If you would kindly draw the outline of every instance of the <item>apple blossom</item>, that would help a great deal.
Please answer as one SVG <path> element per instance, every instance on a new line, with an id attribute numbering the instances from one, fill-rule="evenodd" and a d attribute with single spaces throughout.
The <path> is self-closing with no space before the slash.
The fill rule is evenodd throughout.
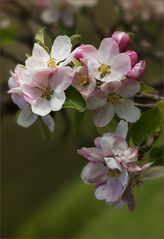
<path id="1" fill-rule="evenodd" d="M 126 74 L 131 68 L 131 63 L 130 58 L 127 53 L 120 53 L 119 51 L 119 47 L 115 40 L 111 38 L 104 38 L 101 42 L 101 43 L 98 50 L 94 47 L 90 45 L 84 45 L 80 47 L 79 48 L 75 53 L 75 57 L 80 57 L 80 56 L 87 62 L 88 66 L 88 70 L 91 76 L 92 75 L 96 79 L 102 82 L 104 82 L 119 81 L 124 79 Z"/>
<path id="2" fill-rule="evenodd" d="M 145 61 L 140 61 L 134 65 L 131 70 L 127 73 L 127 77 L 128 77 L 135 80 L 143 76 L 145 69 Z"/>
<path id="3" fill-rule="evenodd" d="M 125 79 L 125 80 L 118 82 L 114 82 L 106 83 L 101 85 L 101 89 L 94 92 L 87 99 L 87 108 L 94 111 L 93 116 L 93 120 L 96 126 L 101 127 L 102 127 L 108 124 L 113 118 L 115 114 L 116 113 L 118 117 L 132 123 L 136 121 L 140 118 L 140 111 L 135 105 L 132 99 L 129 99 L 132 97 L 138 92 L 140 88 L 140 84 L 136 81 L 132 81 L 131 79 Z"/>
<path id="4" fill-rule="evenodd" d="M 62 36 L 58 36 L 54 41 L 51 49 L 50 54 L 41 46 L 37 43 L 34 44 L 34 47 L 32 52 L 32 56 L 31 56 L 26 60 L 25 64 L 27 71 L 32 72 L 37 70 L 48 69 L 51 71 L 61 66 L 64 66 L 65 64 L 64 60 L 69 57 L 72 47 L 71 40 L 68 36 L 64 35 Z"/>

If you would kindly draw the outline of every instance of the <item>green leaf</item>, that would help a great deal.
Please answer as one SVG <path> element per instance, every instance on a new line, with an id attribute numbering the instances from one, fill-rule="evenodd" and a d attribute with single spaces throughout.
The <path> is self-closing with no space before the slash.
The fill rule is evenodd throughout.
<path id="1" fill-rule="evenodd" d="M 99 128 L 98 126 L 97 129 L 97 130 L 100 135 L 102 135 L 108 132 L 114 132 L 117 126 L 117 122 L 114 118 L 107 126 Z"/>
<path id="2" fill-rule="evenodd" d="M 154 109 L 149 110 L 141 115 L 141 117 L 131 128 L 131 135 L 134 143 L 138 145 L 142 144 L 146 138 L 154 132 L 159 126 L 161 119 L 161 114 L 158 108 L 154 108 Z"/>
<path id="3" fill-rule="evenodd" d="M 141 82 L 141 85 L 140 92 L 151 93 L 157 93 L 158 91 L 154 88 L 148 85 L 143 82 Z"/>
<path id="4" fill-rule="evenodd" d="M 66 90 L 65 94 L 66 92 L 66 100 L 64 104 L 63 108 L 71 108 L 79 111 L 80 112 L 84 112 L 86 109 L 86 104 L 80 93 L 72 86 L 71 86 Z"/>
<path id="5" fill-rule="evenodd" d="M 77 130 L 80 126 L 84 117 L 85 112 L 83 112 L 75 111 L 74 118 L 74 128 L 76 132 Z"/>
<path id="6" fill-rule="evenodd" d="M 72 46 L 73 48 L 80 44 L 82 39 L 82 38 L 79 34 L 75 34 L 70 37 L 71 39 Z"/>
<path id="7" fill-rule="evenodd" d="M 161 113 L 163 119 L 164 121 L 164 100 L 163 102 L 162 100 L 158 102 L 157 105 L 157 106 Z"/>
<path id="8" fill-rule="evenodd" d="M 44 39 L 44 32 L 45 28 L 41 28 L 37 33 L 35 37 L 35 39 L 38 43 L 38 40 L 43 46 L 45 44 Z"/>
<path id="9" fill-rule="evenodd" d="M 164 165 L 164 145 L 162 145 L 158 147 L 154 147 L 150 152 L 149 156 L 151 161 L 155 161 L 153 164 L 153 166 L 159 166 Z"/>

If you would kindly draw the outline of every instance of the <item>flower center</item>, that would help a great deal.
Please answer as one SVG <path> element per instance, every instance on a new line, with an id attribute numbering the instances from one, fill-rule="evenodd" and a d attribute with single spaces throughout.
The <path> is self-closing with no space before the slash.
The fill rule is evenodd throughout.
<path id="1" fill-rule="evenodd" d="M 109 94 L 107 98 L 107 102 L 111 102 L 114 106 L 121 98 L 119 95 L 113 94 Z"/>
<path id="2" fill-rule="evenodd" d="M 108 174 L 108 175 L 112 177 L 116 177 L 120 175 L 121 173 L 119 169 L 115 168 L 116 169 L 109 169 Z"/>
<path id="3" fill-rule="evenodd" d="M 89 85 L 89 80 L 88 76 L 80 76 L 80 85 L 83 86 Z"/>
<path id="4" fill-rule="evenodd" d="M 102 78 L 108 74 L 110 74 L 111 73 L 110 68 L 111 68 L 110 65 L 104 64 L 102 64 L 98 69 L 100 73 L 100 77 Z"/>
<path id="5" fill-rule="evenodd" d="M 41 88 L 41 93 L 42 93 L 41 97 L 45 97 L 48 101 L 49 99 L 50 101 L 52 94 L 53 96 L 54 90 L 52 90 L 50 86 L 46 86 L 48 87 Z"/>
<path id="6" fill-rule="evenodd" d="M 50 57 L 50 58 L 47 62 L 47 66 L 51 68 L 56 68 L 56 66 L 57 66 L 54 58 Z"/>

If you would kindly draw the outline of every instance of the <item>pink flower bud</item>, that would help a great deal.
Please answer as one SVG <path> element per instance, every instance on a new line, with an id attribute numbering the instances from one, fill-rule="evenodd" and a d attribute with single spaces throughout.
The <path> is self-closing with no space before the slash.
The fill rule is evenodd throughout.
<path id="1" fill-rule="evenodd" d="M 119 46 L 120 52 L 122 52 L 126 51 L 130 41 L 129 35 L 127 33 L 119 31 L 117 31 L 113 33 L 112 38 L 116 41 Z"/>
<path id="2" fill-rule="evenodd" d="M 137 64 L 138 60 L 138 56 L 136 52 L 134 51 L 130 51 L 130 50 L 126 52 L 130 58 L 131 60 L 131 66 L 133 67 Z"/>
<path id="3" fill-rule="evenodd" d="M 142 77 L 143 74 L 145 70 L 145 61 L 140 61 L 131 69 L 133 70 L 131 70 L 127 73 L 127 77 L 132 78 L 130 79 L 135 79 L 135 80 L 141 77 Z"/>

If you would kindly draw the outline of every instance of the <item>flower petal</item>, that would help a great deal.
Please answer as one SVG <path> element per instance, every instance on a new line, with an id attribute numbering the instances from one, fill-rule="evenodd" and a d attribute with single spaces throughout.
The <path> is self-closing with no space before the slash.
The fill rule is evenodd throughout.
<path id="1" fill-rule="evenodd" d="M 122 97 L 133 97 L 140 89 L 140 83 L 138 81 L 130 79 L 126 79 L 121 81 L 122 85 L 119 90 L 119 95 Z"/>
<path id="2" fill-rule="evenodd" d="M 44 116 L 50 113 L 51 111 L 50 105 L 48 100 L 45 98 L 38 98 L 34 100 L 33 100 L 31 105 L 32 111 L 36 114 L 41 115 L 39 116 Z"/>
<path id="3" fill-rule="evenodd" d="M 122 136 L 124 138 L 126 138 L 128 131 L 128 123 L 126 121 L 122 120 L 118 123 L 116 130 L 115 131 L 116 134 Z"/>
<path id="4" fill-rule="evenodd" d="M 55 91 L 49 102 L 50 106 L 52 111 L 59 111 L 62 107 L 65 101 L 66 97 L 64 92 L 57 92 Z"/>
<path id="5" fill-rule="evenodd" d="M 70 67 L 66 66 L 64 67 L 57 68 L 54 72 L 53 72 L 49 81 L 50 86 L 56 91 L 60 92 L 66 90 L 68 88 L 72 81 L 74 76 L 74 72 L 73 71 Z"/>
<path id="6" fill-rule="evenodd" d="M 122 170 L 121 165 L 119 161 L 112 157 L 106 157 L 104 158 L 106 163 L 108 167 L 108 168 L 113 169 L 117 169 L 121 171 Z"/>
<path id="7" fill-rule="evenodd" d="M 53 118 L 48 114 L 48 115 L 42 117 L 42 119 L 45 124 L 51 132 L 53 132 L 55 127 L 55 123 Z"/>
<path id="8" fill-rule="evenodd" d="M 105 106 L 101 108 L 94 111 L 93 118 L 94 124 L 98 127 L 103 127 L 107 125 L 113 118 L 115 113 L 114 108 L 112 104 L 106 104 Z"/>
<path id="9" fill-rule="evenodd" d="M 23 96 L 18 94 L 12 94 L 11 97 L 13 102 L 17 105 L 19 105 L 17 106 L 21 109 L 25 108 L 28 104 L 25 100 Z"/>
<path id="10" fill-rule="evenodd" d="M 81 177 L 84 183 L 97 183 L 95 184 L 102 182 L 106 177 L 106 175 L 108 171 L 107 167 L 106 167 L 101 163 L 95 163 L 89 162 L 83 169 L 81 173 Z"/>
<path id="11" fill-rule="evenodd" d="M 92 110 L 98 109 L 104 107 L 106 105 L 107 101 L 105 94 L 103 92 L 95 91 L 94 95 L 91 95 L 91 96 L 87 98 L 86 103 L 86 105 L 87 109 Z"/>
<path id="12" fill-rule="evenodd" d="M 124 98 L 115 105 L 115 110 L 118 116 L 122 119 L 127 120 L 125 121 L 133 123 L 136 122 L 140 117 L 141 113 L 140 112 L 140 108 L 139 110 L 136 106 L 135 108 L 134 102 L 130 99 L 128 99 Z"/>
<path id="13" fill-rule="evenodd" d="M 64 35 L 62 36 L 60 36 L 56 37 L 56 38 L 53 43 L 51 50 L 51 56 L 55 59 L 58 64 L 59 62 L 64 60 L 70 55 L 72 46 L 71 40 L 68 36 Z"/>
<path id="14" fill-rule="evenodd" d="M 99 58 L 101 62 L 101 63 L 105 63 L 110 65 L 111 61 L 111 59 L 119 53 L 119 48 L 117 43 L 111 38 L 105 38 L 101 41 L 99 49 L 98 48 Z"/>
<path id="15" fill-rule="evenodd" d="M 114 74 L 119 75 L 121 76 L 126 74 L 131 68 L 131 62 L 129 56 L 125 53 L 121 53 L 117 55 L 112 58 L 111 65 L 111 72 Z"/>
<path id="16" fill-rule="evenodd" d="M 77 152 L 84 157 L 90 161 L 95 162 L 100 162 L 104 161 L 104 155 L 101 149 L 95 147 L 87 148 L 83 147 L 83 148 L 78 150 Z"/>
<path id="17" fill-rule="evenodd" d="M 18 125 L 19 125 L 26 128 L 30 126 L 36 121 L 38 116 L 31 111 L 29 105 L 24 108 L 23 109 L 19 114 L 17 120 Z"/>

